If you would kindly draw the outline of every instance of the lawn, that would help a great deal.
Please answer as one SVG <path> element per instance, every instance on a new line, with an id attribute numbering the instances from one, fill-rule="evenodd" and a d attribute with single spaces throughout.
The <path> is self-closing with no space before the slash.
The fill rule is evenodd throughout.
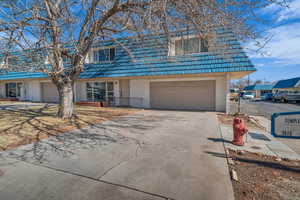
<path id="1" fill-rule="evenodd" d="M 90 125 L 133 113 L 138 111 L 137 109 L 117 108 L 102 108 L 98 107 L 76 106 L 75 111 L 77 117 L 71 120 L 63 120 L 56 117 L 58 107 L 54 105 L 48 106 L 41 105 L 35 106 L 33 105 L 26 108 L 10 109 L 0 110 L 0 150 L 5 150 L 14 148 L 21 145 L 27 144 L 58 134 L 68 131 L 85 127 Z"/>

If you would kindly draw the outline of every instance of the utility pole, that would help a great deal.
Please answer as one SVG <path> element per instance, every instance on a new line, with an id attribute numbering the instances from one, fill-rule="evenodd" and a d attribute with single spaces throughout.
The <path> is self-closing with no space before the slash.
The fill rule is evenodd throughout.
<path id="1" fill-rule="evenodd" d="M 250 75 L 248 75 L 248 87 L 250 84 Z"/>

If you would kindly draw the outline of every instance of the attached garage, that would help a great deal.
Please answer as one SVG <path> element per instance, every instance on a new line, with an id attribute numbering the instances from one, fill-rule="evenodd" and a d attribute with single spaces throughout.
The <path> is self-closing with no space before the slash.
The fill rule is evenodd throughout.
<path id="1" fill-rule="evenodd" d="M 158 109 L 167 109 L 190 110 L 215 111 L 216 99 L 216 81 L 212 80 L 206 81 L 179 81 L 157 82 L 150 82 L 150 102 L 151 108 Z"/>
<path id="2" fill-rule="evenodd" d="M 48 83 L 48 82 L 46 83 L 41 83 L 42 100 L 44 102 L 54 103 L 59 102 L 59 97 L 58 92 L 56 86 L 52 83 Z"/>

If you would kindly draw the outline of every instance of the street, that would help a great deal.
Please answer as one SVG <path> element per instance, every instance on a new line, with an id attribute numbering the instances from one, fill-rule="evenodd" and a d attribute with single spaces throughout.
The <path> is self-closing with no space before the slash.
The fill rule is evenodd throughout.
<path id="1" fill-rule="evenodd" d="M 279 103 L 260 101 L 250 101 L 242 100 L 241 103 L 241 112 L 244 113 L 251 115 L 259 115 L 264 116 L 270 119 L 273 113 L 284 112 L 293 112 L 300 111 L 300 105 L 298 104 L 293 104 Z M 233 113 L 237 112 L 238 104 L 234 102 L 231 103 L 231 108 L 230 112 Z"/>
<path id="2" fill-rule="evenodd" d="M 284 112 L 300 112 L 300 105 L 298 104 L 275 103 L 274 102 L 254 101 L 248 101 L 242 100 L 241 103 L 241 112 L 250 115 L 256 115 L 263 116 L 269 119 L 270 121 L 271 117 L 273 113 Z M 300 154 L 300 140 L 298 139 L 281 138 L 277 138 L 278 140 L 287 145 L 292 149 L 299 154 Z M 233 102 L 231 102 L 230 112 L 232 113 L 236 113 L 238 109 L 237 103 Z M 269 120 L 269 127 L 270 129 L 271 123 Z"/>

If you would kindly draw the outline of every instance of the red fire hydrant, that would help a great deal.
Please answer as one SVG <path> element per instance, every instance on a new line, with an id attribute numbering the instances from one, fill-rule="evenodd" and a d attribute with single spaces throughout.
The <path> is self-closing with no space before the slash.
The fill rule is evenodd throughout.
<path id="1" fill-rule="evenodd" d="M 233 122 L 233 126 L 234 138 L 232 142 L 235 145 L 242 146 L 244 145 L 244 141 L 243 137 L 248 131 L 244 122 L 241 118 L 235 117 Z"/>

